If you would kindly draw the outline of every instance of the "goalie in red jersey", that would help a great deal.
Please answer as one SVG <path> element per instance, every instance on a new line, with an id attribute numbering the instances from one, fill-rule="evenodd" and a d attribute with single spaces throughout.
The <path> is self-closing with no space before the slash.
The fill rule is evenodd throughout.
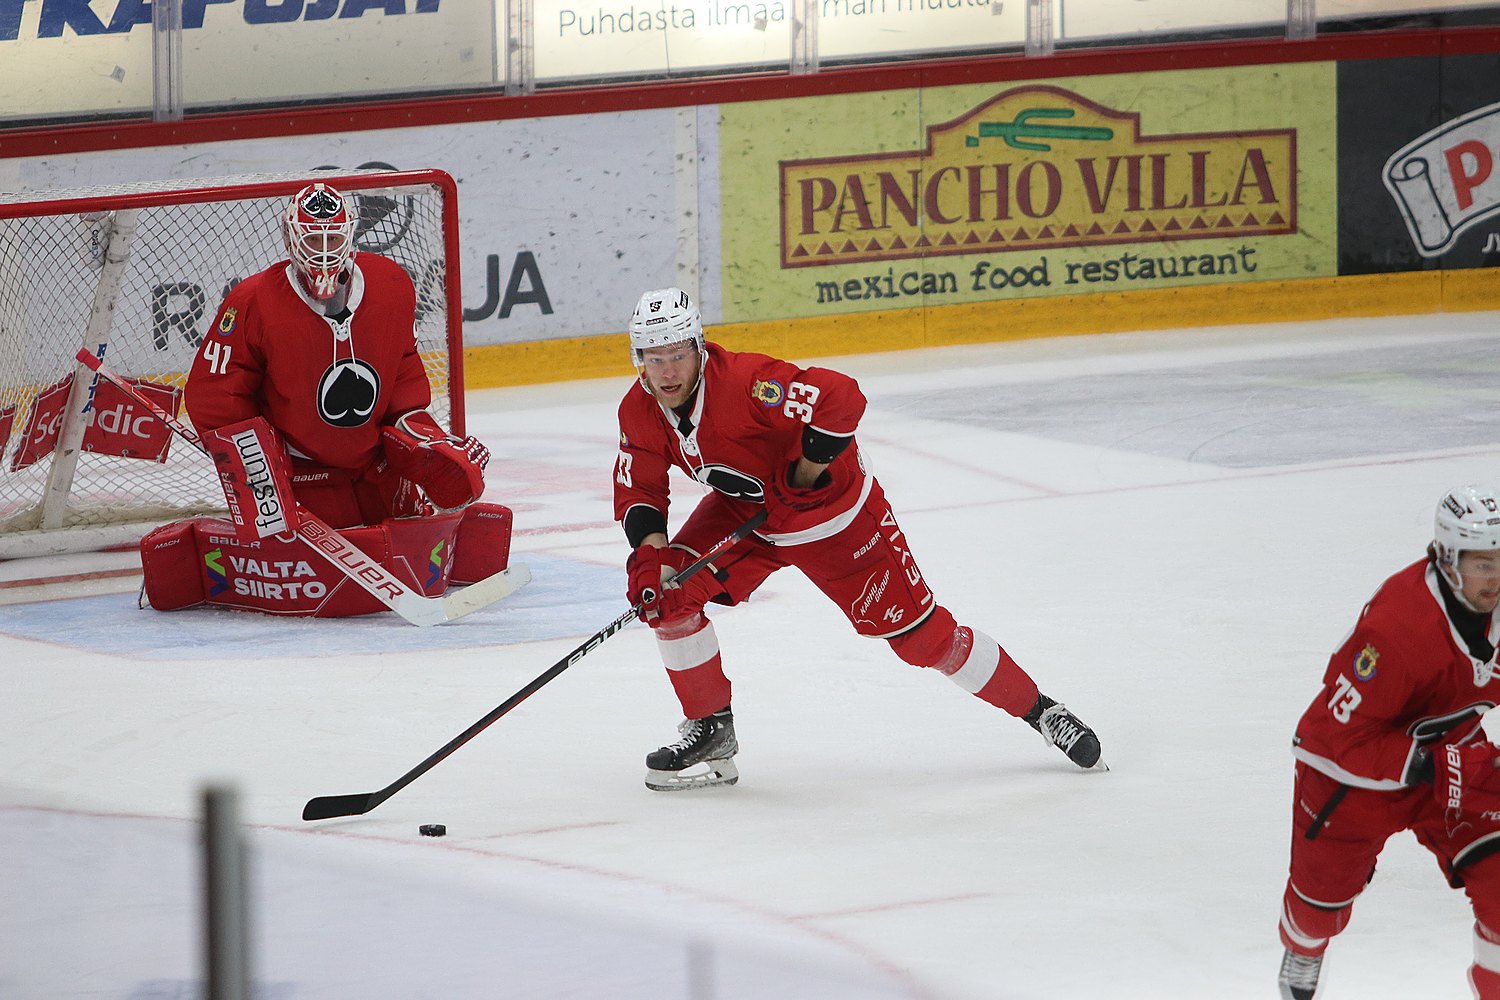
<path id="1" fill-rule="evenodd" d="M 1434 539 L 1425 557 L 1390 577 L 1366 604 L 1348 638 L 1331 657 L 1319 692 L 1298 723 L 1293 743 L 1296 766 L 1290 872 L 1283 899 L 1280 934 L 1285 950 L 1279 980 L 1284 1000 L 1310 1000 L 1315 996 L 1326 947 L 1348 922 L 1355 899 L 1373 877 L 1378 856 L 1389 836 L 1408 829 L 1437 859 L 1451 886 L 1465 889 L 1474 910 L 1474 960 L 1468 975 L 1475 998 L 1500 1000 L 1500 749 L 1486 738 L 1480 716 L 1496 705 L 1500 687 L 1495 651 L 1500 639 L 1500 492 L 1467 485 L 1445 494 L 1436 511 Z"/>
<path id="2" fill-rule="evenodd" d="M 357 211 L 331 184 L 313 183 L 297 192 L 279 220 L 288 258 L 240 282 L 227 294 L 202 342 L 187 378 L 184 407 L 218 466 L 233 520 L 233 535 L 247 548 L 238 558 L 225 551 L 226 525 L 200 526 L 196 548 L 214 551 L 205 599 L 284 614 L 341 614 L 343 606 L 374 610 L 352 587 L 345 605 L 324 600 L 345 583 L 318 561 L 295 561 L 304 580 L 275 575 L 272 567 L 291 565 L 301 546 L 291 537 L 293 501 L 336 528 L 382 527 L 374 535 L 349 538 L 372 554 L 406 566 L 406 573 L 427 591 L 440 590 L 450 578 L 459 523 L 483 536 L 466 545 L 469 565 L 452 580 L 467 583 L 505 568 L 511 527 L 508 509 L 480 503 L 489 451 L 475 438 L 450 435 L 427 410 L 432 390 L 415 339 L 416 294 L 411 279 L 394 260 L 355 250 Z M 198 604 L 202 588 L 178 587 L 176 557 L 160 547 L 148 550 L 143 540 L 147 596 L 156 608 Z"/>
<path id="3" fill-rule="evenodd" d="M 866 472 L 854 436 L 867 403 L 854 379 L 830 369 L 801 367 L 765 355 L 733 352 L 705 341 L 698 310 L 687 292 L 672 287 L 643 294 L 630 323 L 631 354 L 640 376 L 618 408 L 621 446 L 614 477 L 614 508 L 630 544 L 628 596 L 654 631 L 664 665 L 684 712 L 680 740 L 648 754 L 646 784 L 655 791 L 733 784 L 738 778 L 730 686 L 705 604 L 739 604 L 779 568 L 795 566 L 843 611 L 858 634 L 886 640 L 898 657 L 916 666 L 933 668 L 970 693 L 1029 723 L 1080 767 L 1104 769 L 1097 736 L 1066 708 L 1040 693 L 1033 679 L 987 634 L 959 622 L 936 602 L 878 481 Z M 670 577 L 763 507 L 769 515 L 756 533 L 679 587 Z M 669 469 L 673 465 L 710 489 L 675 536 L 668 539 Z"/>

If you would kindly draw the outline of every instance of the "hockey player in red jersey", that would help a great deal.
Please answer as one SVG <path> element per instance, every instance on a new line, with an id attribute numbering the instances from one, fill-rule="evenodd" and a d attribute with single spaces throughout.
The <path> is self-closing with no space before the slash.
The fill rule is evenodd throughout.
<path id="1" fill-rule="evenodd" d="M 646 785 L 655 791 L 733 784 L 738 778 L 730 686 L 706 603 L 738 604 L 780 567 L 795 566 L 843 611 L 858 634 L 886 640 L 903 661 L 943 673 L 965 690 L 1029 723 L 1080 767 L 1105 770 L 1096 734 L 1063 706 L 1040 693 L 1033 679 L 986 633 L 958 622 L 933 596 L 878 481 L 866 472 L 854 437 L 867 402 L 853 378 L 825 368 L 804 368 L 765 355 L 733 352 L 705 341 L 698 310 L 687 292 L 671 287 L 642 295 L 630 323 L 631 353 L 640 376 L 619 406 L 620 448 L 614 475 L 614 509 L 630 544 L 628 596 L 654 631 L 666 670 L 684 712 L 679 741 L 647 754 Z M 680 586 L 671 585 L 671 576 L 763 507 L 769 515 L 756 534 Z M 669 468 L 675 466 L 710 489 L 675 536 L 668 541 Z"/>
<path id="2" fill-rule="evenodd" d="M 1426 556 L 1388 579 L 1365 606 L 1349 636 L 1329 660 L 1321 690 L 1299 721 L 1293 743 L 1296 766 L 1290 872 L 1283 899 L 1280 933 L 1285 952 L 1278 980 L 1285 1000 L 1308 1000 L 1315 996 L 1325 948 L 1349 921 L 1353 902 L 1373 876 L 1378 855 L 1389 837 L 1407 828 L 1436 857 L 1452 887 L 1465 889 L 1474 910 L 1474 960 L 1468 974 L 1479 1000 L 1500 1000 L 1500 750 L 1486 738 L 1480 717 L 1497 702 L 1496 648 L 1500 631 L 1500 493 L 1468 485 L 1446 493 L 1437 507 L 1434 539 Z"/>
<path id="3" fill-rule="evenodd" d="M 296 498 L 335 528 L 423 512 L 414 481 L 441 507 L 459 507 L 481 495 L 488 452 L 474 437 L 452 438 L 427 411 L 431 387 L 415 343 L 415 292 L 408 274 L 389 258 L 354 251 L 356 215 L 340 191 L 322 183 L 306 186 L 290 202 L 281 224 L 290 257 L 238 283 L 226 297 L 200 347 L 187 379 L 185 409 L 200 433 L 263 416 L 286 445 Z"/>
<path id="4" fill-rule="evenodd" d="M 355 528 L 349 539 L 379 559 L 406 564 L 405 575 L 425 592 L 441 591 L 448 581 L 471 582 L 506 568 L 511 513 L 500 505 L 476 503 L 484 490 L 483 473 L 490 453 L 476 438 L 451 435 L 428 411 L 432 391 L 415 340 L 416 298 L 412 280 L 397 262 L 355 249 L 357 210 L 333 185 L 314 182 L 290 199 L 279 223 L 289 257 L 238 283 L 226 296 L 200 346 L 187 378 L 184 407 L 219 469 L 234 524 L 202 518 L 159 529 L 141 543 L 147 597 L 156 608 L 185 607 L 205 600 L 285 614 L 343 614 L 374 610 L 377 606 L 318 559 L 303 561 L 304 549 L 287 531 L 275 532 L 293 499 L 334 528 Z M 464 570 L 451 578 L 460 525 L 472 536 Z M 188 576 L 181 552 L 202 548 L 209 576 L 200 582 L 201 566 Z M 283 483 L 293 496 L 268 502 L 275 509 L 269 521 L 248 516 L 280 493 Z M 194 546 L 179 545 L 184 525 L 192 529 Z M 296 580 L 272 569 L 295 565 Z M 350 595 L 346 601 L 333 593 L 341 587 Z"/>

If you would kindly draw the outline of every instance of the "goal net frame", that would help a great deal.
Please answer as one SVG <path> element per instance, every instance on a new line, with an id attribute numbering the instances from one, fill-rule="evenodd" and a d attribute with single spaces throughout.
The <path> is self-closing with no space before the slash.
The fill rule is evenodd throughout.
<path id="1" fill-rule="evenodd" d="M 300 173 L 244 175 L 9 194 L 0 191 L 0 559 L 127 546 L 157 524 L 225 509 L 211 462 L 171 438 L 159 422 L 120 408 L 94 405 L 96 395 L 113 390 L 74 358 L 80 347 L 103 356 L 106 364 L 150 389 L 176 414 L 187 369 L 228 288 L 286 257 L 278 222 L 288 199 L 307 184 L 323 180 L 346 194 L 358 211 L 357 250 L 391 256 L 411 275 L 418 294 L 417 340 L 433 389 L 433 414 L 457 434 L 465 434 L 457 184 L 444 170 L 315 170 Z M 120 447 L 120 426 L 136 432 L 129 444 L 142 448 Z"/>

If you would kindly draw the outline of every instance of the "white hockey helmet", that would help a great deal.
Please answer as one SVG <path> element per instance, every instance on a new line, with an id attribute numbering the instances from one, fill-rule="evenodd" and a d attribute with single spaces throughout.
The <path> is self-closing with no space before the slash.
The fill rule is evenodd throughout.
<path id="1" fill-rule="evenodd" d="M 1459 556 L 1463 551 L 1500 549 L 1500 491 L 1485 486 L 1465 485 L 1449 490 L 1439 502 L 1435 513 L 1434 550 L 1437 564 L 1461 598 L 1463 583 L 1459 570 Z"/>
<path id="2" fill-rule="evenodd" d="M 690 341 L 697 347 L 700 358 L 699 381 L 707 362 L 706 347 L 703 328 L 699 311 L 691 296 L 680 288 L 670 287 L 645 292 L 639 299 L 630 321 L 629 332 L 632 359 L 642 383 L 649 390 L 645 377 L 643 353 L 646 349 Z"/>
<path id="3" fill-rule="evenodd" d="M 283 235 L 290 258 L 308 293 L 321 302 L 333 296 L 349 269 L 355 250 L 356 213 L 346 198 L 332 186 L 319 182 L 303 187 L 290 201 L 282 217 Z"/>

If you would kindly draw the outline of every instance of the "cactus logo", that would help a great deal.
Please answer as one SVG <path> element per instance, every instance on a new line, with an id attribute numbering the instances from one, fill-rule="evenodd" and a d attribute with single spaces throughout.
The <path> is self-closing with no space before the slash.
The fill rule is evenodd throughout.
<path id="1" fill-rule="evenodd" d="M 429 573 L 426 586 L 430 589 L 436 586 L 442 576 L 443 558 L 445 542 L 440 540 L 430 552 L 428 569 Z"/>

